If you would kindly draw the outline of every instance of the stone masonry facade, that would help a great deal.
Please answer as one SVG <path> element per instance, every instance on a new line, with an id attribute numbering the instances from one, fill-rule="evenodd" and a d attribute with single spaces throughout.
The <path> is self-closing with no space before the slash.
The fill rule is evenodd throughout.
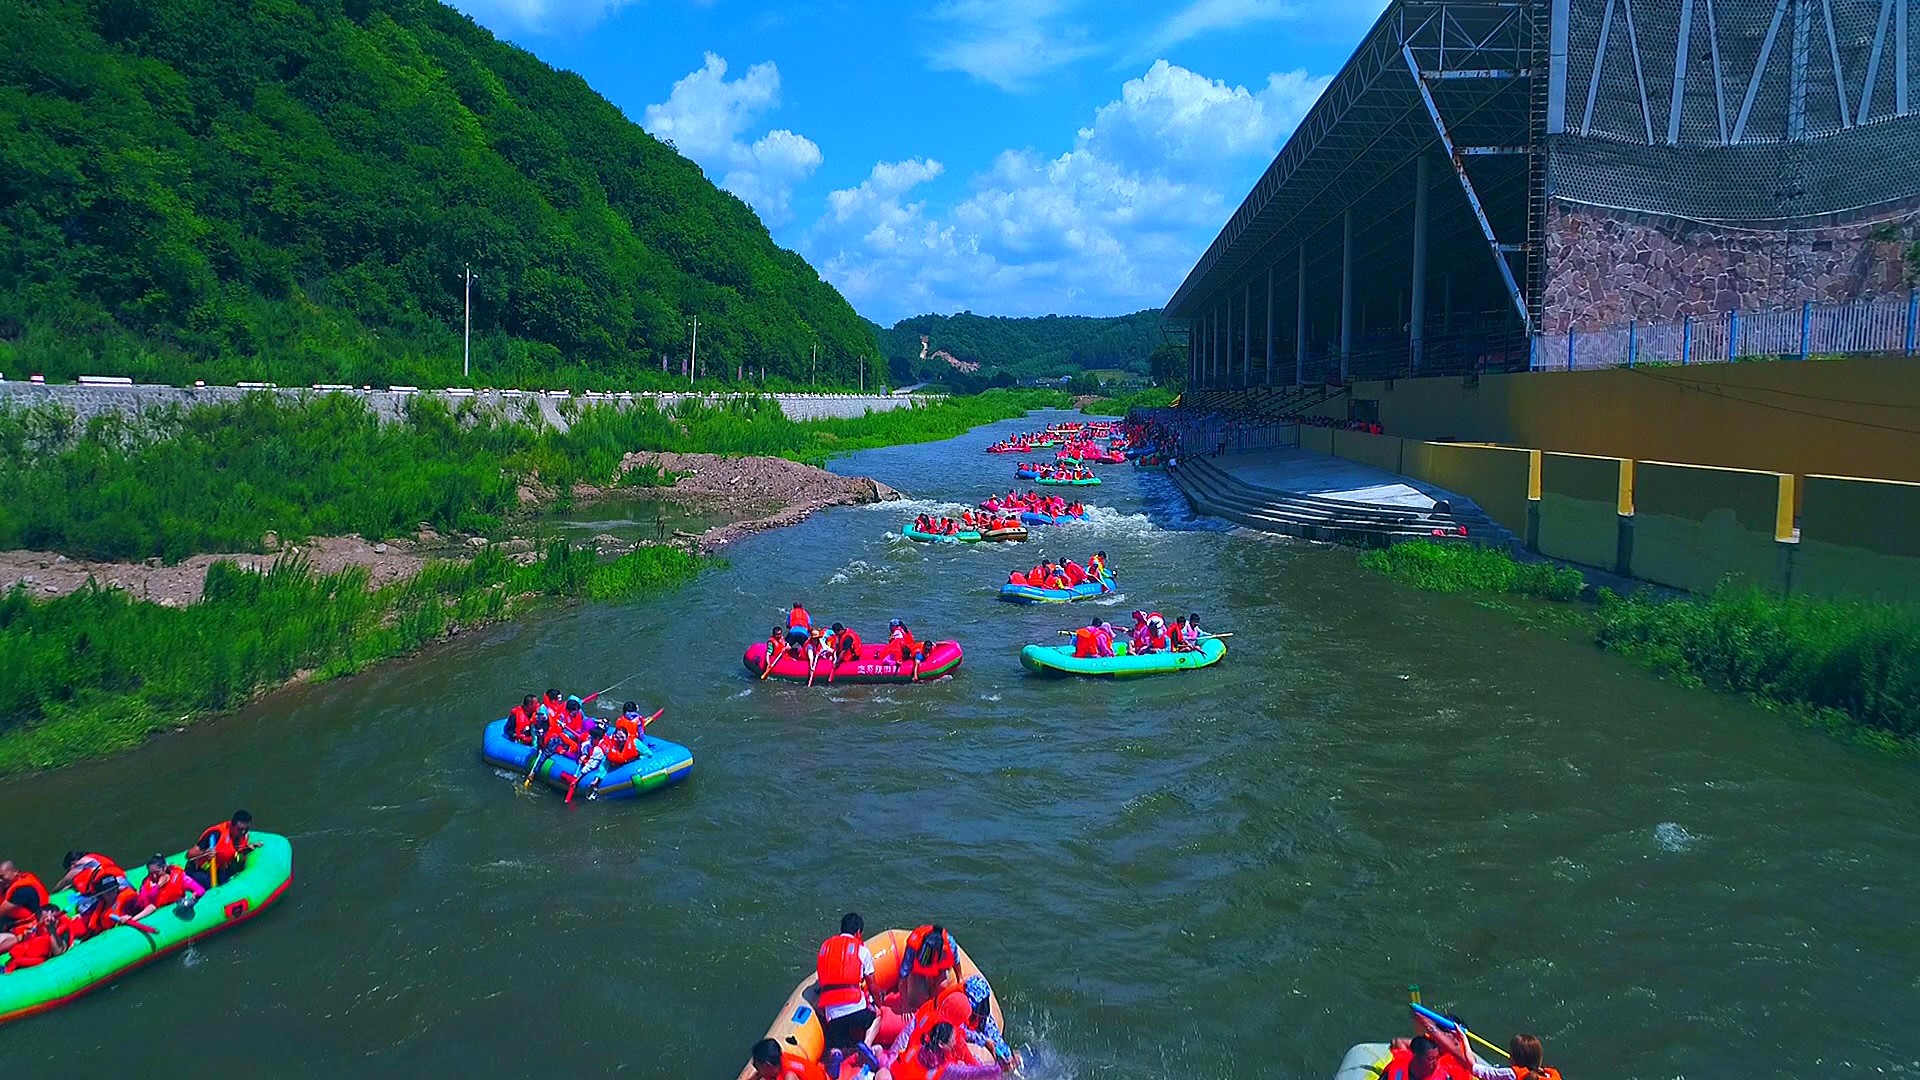
<path id="1" fill-rule="evenodd" d="M 1543 330 L 1549 333 L 1617 327 L 1631 320 L 1664 321 L 1738 311 L 1749 312 L 1907 293 L 1920 266 L 1909 266 L 1903 254 L 1920 231 L 1920 211 L 1911 207 L 1867 221 L 1794 230 L 1755 230 L 1553 201 L 1546 235 L 1548 275 L 1543 303 Z"/>

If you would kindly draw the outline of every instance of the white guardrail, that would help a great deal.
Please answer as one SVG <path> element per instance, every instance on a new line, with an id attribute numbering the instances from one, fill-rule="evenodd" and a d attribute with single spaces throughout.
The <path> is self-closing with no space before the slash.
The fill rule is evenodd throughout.
<path id="1" fill-rule="evenodd" d="M 417 386 L 396 384 L 383 387 L 323 383 L 304 388 L 318 392 L 364 394 L 386 393 L 406 395 L 436 393 L 458 398 L 496 395 L 509 398 L 532 396 L 562 399 L 577 397 L 584 401 L 631 401 L 638 399 L 722 398 L 727 399 L 766 397 L 788 400 L 888 399 L 903 396 L 885 391 L 833 393 L 829 392 L 688 391 L 575 391 L 568 389 L 533 390 L 456 387 L 425 390 Z M 301 391 L 298 387 L 283 388 L 274 382 L 242 381 L 230 387 L 210 386 L 202 380 L 196 380 L 189 386 L 179 387 L 164 383 L 138 383 L 128 376 L 78 375 L 72 385 L 94 388 L 175 389 L 194 391 L 212 389 Z M 24 385 L 55 386 L 64 384 L 49 383 L 43 375 L 31 374 Z M 905 396 L 936 401 L 949 395 L 916 393 Z M 0 373 L 0 385 L 9 382 L 4 373 Z"/>

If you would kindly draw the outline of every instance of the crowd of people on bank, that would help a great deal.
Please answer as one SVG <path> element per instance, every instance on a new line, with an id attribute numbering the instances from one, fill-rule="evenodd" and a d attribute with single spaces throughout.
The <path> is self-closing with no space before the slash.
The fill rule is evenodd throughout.
<path id="1" fill-rule="evenodd" d="M 46 963 L 79 943 L 123 926 L 148 934 L 157 932 L 142 920 L 175 904 L 189 909 L 210 888 L 244 870 L 248 853 L 255 848 L 249 837 L 252 815 L 239 809 L 229 819 L 202 830 L 187 849 L 183 865 L 174 864 L 162 853 L 150 856 L 141 885 L 134 886 L 126 872 L 112 858 L 96 852 L 68 851 L 63 860 L 63 873 L 51 887 L 10 860 L 0 862 L 0 955 L 5 961 L 0 971 L 7 974 Z M 74 893 L 70 912 L 54 901 L 53 896 L 71 887 Z"/>

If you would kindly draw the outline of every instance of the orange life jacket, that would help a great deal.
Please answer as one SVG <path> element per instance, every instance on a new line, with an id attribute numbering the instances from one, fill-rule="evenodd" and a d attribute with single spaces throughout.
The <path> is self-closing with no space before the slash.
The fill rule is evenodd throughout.
<path id="1" fill-rule="evenodd" d="M 81 930 L 79 922 L 69 916 L 61 916 L 51 930 L 44 930 L 37 927 L 7 953 L 7 962 L 2 970 L 6 973 L 37 966 L 53 958 L 56 944 L 64 948 L 71 945 Z"/>
<path id="2" fill-rule="evenodd" d="M 917 1046 L 912 1048 L 893 1062 L 889 1068 L 890 1073 L 894 1080 L 939 1080 L 944 1075 L 947 1065 L 945 1061 L 931 1069 L 922 1064 Z"/>
<path id="3" fill-rule="evenodd" d="M 809 615 L 804 608 L 796 606 L 789 612 L 788 629 L 799 628 L 810 629 L 811 625 Z"/>
<path id="4" fill-rule="evenodd" d="M 111 917 L 115 915 L 129 915 L 137 911 L 137 895 L 132 889 L 123 886 L 112 898 L 95 903 L 81 919 L 81 924 L 84 928 L 83 937 L 95 936 L 117 925 Z"/>
<path id="5" fill-rule="evenodd" d="M 816 959 L 816 973 L 818 984 L 818 1006 L 823 1015 L 827 1009 L 864 1003 L 866 999 L 860 952 L 861 942 L 857 936 L 842 933 L 834 935 L 823 942 Z"/>
<path id="6" fill-rule="evenodd" d="M 516 706 L 510 711 L 506 734 L 513 741 L 521 743 L 530 743 L 533 738 L 533 732 L 536 715 L 529 712 L 522 706 Z"/>
<path id="7" fill-rule="evenodd" d="M 169 865 L 162 875 L 158 875 L 158 879 L 163 881 L 154 897 L 152 903 L 157 908 L 165 908 L 184 899 L 187 893 L 185 872 L 181 867 Z M 150 877 L 147 881 L 152 882 L 156 878 Z"/>
<path id="8" fill-rule="evenodd" d="M 11 931 L 17 936 L 32 928 L 37 920 L 37 910 L 46 906 L 50 901 L 50 897 L 40 878 L 29 872 L 22 871 L 16 879 L 5 888 L 5 894 L 0 899 L 9 899 L 16 890 L 24 887 L 30 889 L 37 895 L 37 909 L 33 912 L 16 912 L 11 915 Z"/>
<path id="9" fill-rule="evenodd" d="M 1087 627 L 1083 627 L 1074 631 L 1075 648 L 1074 657 L 1089 658 L 1098 655 L 1093 631 Z"/>
<path id="10" fill-rule="evenodd" d="M 206 854 L 192 862 L 204 867 L 210 858 L 215 863 L 220 881 L 225 881 L 231 874 L 240 854 L 239 848 L 233 840 L 230 821 L 223 821 L 202 831 L 198 845 Z"/>
<path id="11" fill-rule="evenodd" d="M 1389 1061 L 1381 1076 L 1381 1080 L 1411 1080 L 1410 1069 L 1412 1058 L 1411 1050 L 1403 1047 L 1391 1050 Z M 1432 1080 L 1473 1080 L 1472 1072 L 1450 1055 L 1442 1053 Z"/>
<path id="12" fill-rule="evenodd" d="M 779 1080 L 830 1080 L 823 1065 L 795 1055 L 783 1052 Z"/>
<path id="13" fill-rule="evenodd" d="M 1542 1066 L 1537 1069 L 1533 1069 L 1526 1066 L 1508 1064 L 1508 1067 L 1515 1073 L 1517 1080 L 1561 1080 L 1558 1070 L 1550 1067 Z"/>
<path id="14" fill-rule="evenodd" d="M 87 853 L 75 864 L 82 867 L 74 874 L 72 885 L 76 894 L 88 894 L 96 891 L 103 878 L 125 878 L 125 872 L 110 859 L 97 853 Z"/>

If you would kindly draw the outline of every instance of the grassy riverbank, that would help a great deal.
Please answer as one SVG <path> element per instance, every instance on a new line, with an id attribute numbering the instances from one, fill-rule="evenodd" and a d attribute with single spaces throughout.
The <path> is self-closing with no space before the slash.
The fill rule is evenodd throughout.
<path id="1" fill-rule="evenodd" d="M 1920 616 L 1892 605 L 1772 596 L 1755 589 L 1728 587 L 1711 596 L 1665 599 L 1623 598 L 1601 589 L 1594 603 L 1576 611 L 1597 645 L 1633 658 L 1661 675 L 1689 684 L 1745 694 L 1766 705 L 1783 708 L 1846 739 L 1905 754 L 1920 754 Z M 1578 571 L 1545 564 L 1521 564 L 1500 550 L 1417 541 L 1363 554 L 1362 564 L 1418 588 L 1454 593 L 1501 593 L 1571 604 L 1584 594 L 1585 580 Z"/>
<path id="2" fill-rule="evenodd" d="M 349 675 L 372 663 L 417 650 L 456 631 L 495 622 L 565 598 L 619 599 L 677 585 L 698 573 L 702 560 L 676 548 L 645 548 L 604 564 L 591 552 L 554 544 L 542 559 L 522 567 L 490 548 L 469 561 L 432 563 L 410 580 L 371 590 L 363 567 L 322 576 L 295 557 L 283 558 L 267 573 L 254 573 L 221 561 L 208 570 L 204 599 L 179 609 L 140 601 L 119 590 L 92 587 L 44 603 L 15 588 L 0 599 L 0 774 L 57 766 L 126 749 L 205 715 L 231 709 L 304 673 L 317 680 Z"/>
<path id="3" fill-rule="evenodd" d="M 833 454 L 887 445 L 938 440 L 1042 406 L 1067 404 L 1064 394 L 1046 391 L 1001 391 L 851 419 L 795 422 L 770 400 L 747 400 L 713 408 L 691 405 L 666 414 L 650 407 L 580 409 L 565 432 L 475 410 L 452 411 L 437 398 L 415 399 L 404 422 L 381 424 L 361 400 L 330 395 L 299 403 L 261 393 L 236 403 L 157 411 L 134 419 L 104 415 L 80 431 L 64 409 L 0 410 L 0 549 L 36 549 L 110 561 L 157 557 L 172 561 L 203 552 L 259 551 L 269 531 L 286 543 L 308 536 L 356 533 L 372 538 L 410 535 L 422 521 L 440 531 L 500 535 L 520 505 L 518 488 L 531 481 L 564 493 L 577 482 L 607 484 L 625 452 L 640 450 L 777 456 L 818 464 Z"/>
<path id="4" fill-rule="evenodd" d="M 1125 416 L 1132 408 L 1158 408 L 1170 406 L 1177 395 L 1177 391 L 1158 387 L 1152 387 L 1126 394 L 1098 398 L 1083 405 L 1080 410 L 1083 414 L 1095 416 Z"/>

